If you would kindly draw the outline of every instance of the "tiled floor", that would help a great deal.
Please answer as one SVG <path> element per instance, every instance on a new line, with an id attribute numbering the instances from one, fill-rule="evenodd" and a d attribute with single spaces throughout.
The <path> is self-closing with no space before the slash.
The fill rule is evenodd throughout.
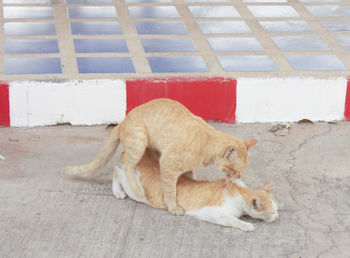
<path id="1" fill-rule="evenodd" d="M 194 75 L 199 76 L 229 76 L 233 77 L 246 76 L 307 76 L 330 77 L 350 75 L 350 0 L 2 0 L 0 4 L 0 18 L 1 22 L 0 35 L 0 80 L 63 78 L 79 79 L 86 78 L 128 78 L 133 77 Z"/>

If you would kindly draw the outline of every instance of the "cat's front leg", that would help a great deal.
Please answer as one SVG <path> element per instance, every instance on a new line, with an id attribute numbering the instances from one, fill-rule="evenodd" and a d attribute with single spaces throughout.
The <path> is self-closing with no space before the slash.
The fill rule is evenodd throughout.
<path id="1" fill-rule="evenodd" d="M 246 232 L 255 230 L 255 226 L 251 223 L 243 221 L 231 215 L 229 215 L 221 211 L 220 210 L 219 208 L 215 207 L 208 207 L 203 209 L 202 209 L 196 214 L 190 214 L 189 212 L 189 215 L 194 215 L 200 219 L 211 223 L 221 225 L 227 227 L 231 227 L 239 229 Z"/>
<path id="2" fill-rule="evenodd" d="M 163 192 L 164 198 L 164 202 L 169 212 L 174 215 L 184 215 L 184 211 L 177 203 L 177 186 L 178 174 L 171 171 L 165 169 L 161 170 L 161 184 Z"/>
<path id="3" fill-rule="evenodd" d="M 222 225 L 232 227 L 237 228 L 243 231 L 253 231 L 255 228 L 255 226 L 251 223 L 243 221 L 236 217 L 224 213 L 220 213 L 218 217 L 218 220 L 221 221 Z"/>
<path id="4" fill-rule="evenodd" d="M 122 189 L 121 185 L 118 178 L 118 169 L 116 168 L 114 168 L 113 178 L 112 189 L 114 196 L 118 199 L 124 199 L 126 198 L 126 194 Z"/>

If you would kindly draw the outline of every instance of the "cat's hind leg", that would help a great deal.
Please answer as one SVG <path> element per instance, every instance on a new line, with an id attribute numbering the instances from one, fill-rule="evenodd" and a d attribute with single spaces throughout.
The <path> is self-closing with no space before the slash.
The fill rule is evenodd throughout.
<path id="1" fill-rule="evenodd" d="M 122 143 L 124 148 L 124 152 L 122 160 L 122 167 L 125 173 L 128 182 L 132 191 L 136 196 L 140 198 L 144 197 L 144 190 L 139 184 L 137 180 L 136 173 L 136 167 L 138 163 L 141 159 L 146 149 L 148 144 L 148 140 L 146 132 L 144 128 L 139 127 L 135 128 L 129 132 L 127 136 L 122 138 Z"/>
<path id="2" fill-rule="evenodd" d="M 124 199 L 126 198 L 126 194 L 125 193 L 122 189 L 122 187 L 119 180 L 118 175 L 118 169 L 119 168 L 115 167 L 113 173 L 113 178 L 112 189 L 114 196 L 118 199 Z"/>

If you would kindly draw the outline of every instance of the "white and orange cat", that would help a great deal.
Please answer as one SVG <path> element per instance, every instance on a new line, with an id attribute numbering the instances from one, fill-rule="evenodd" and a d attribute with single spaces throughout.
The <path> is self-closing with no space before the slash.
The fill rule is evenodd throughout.
<path id="1" fill-rule="evenodd" d="M 161 186 L 163 191 L 165 204 L 170 213 L 181 216 L 184 212 L 177 202 L 176 184 L 179 176 L 188 171 L 192 171 L 209 165 L 214 164 L 222 171 L 236 179 L 240 180 L 242 171 L 246 168 L 248 159 L 248 149 L 256 144 L 256 139 L 242 140 L 214 129 L 200 117 L 194 115 L 184 106 L 178 102 L 168 99 L 155 99 L 133 109 L 121 124 L 114 128 L 104 146 L 96 159 L 85 165 L 65 168 L 67 174 L 75 176 L 88 176 L 106 164 L 115 152 L 120 141 L 123 145 L 125 153 L 122 167 L 125 172 L 134 195 L 141 197 L 145 194 L 136 182 L 135 169 L 147 147 L 161 152 L 160 164 Z"/>
<path id="2" fill-rule="evenodd" d="M 177 185 L 177 200 L 187 215 L 193 216 L 201 220 L 224 226 L 237 228 L 243 231 L 250 231 L 254 230 L 254 224 L 238 219 L 243 215 L 248 215 L 254 218 L 262 219 L 267 222 L 272 222 L 278 219 L 278 209 L 277 202 L 271 193 L 270 188 L 270 184 L 268 181 L 260 190 L 253 190 L 246 187 L 238 186 L 228 178 L 214 181 L 196 181 L 184 175 L 179 177 Z M 159 156 L 148 148 L 137 166 L 137 181 L 140 187 L 144 189 L 145 196 L 141 197 L 137 196 L 132 190 L 125 173 L 122 169 L 116 167 L 114 172 L 113 181 L 113 192 L 116 198 L 120 199 L 124 199 L 127 195 L 134 200 L 145 203 L 155 208 L 166 209 L 163 197 L 161 185 L 161 179 L 159 163 Z"/>

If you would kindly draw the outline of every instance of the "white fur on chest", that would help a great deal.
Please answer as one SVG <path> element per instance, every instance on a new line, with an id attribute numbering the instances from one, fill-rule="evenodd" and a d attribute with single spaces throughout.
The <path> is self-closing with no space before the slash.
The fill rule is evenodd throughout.
<path id="1" fill-rule="evenodd" d="M 190 210 L 186 211 L 186 214 L 192 216 L 199 217 L 206 216 L 206 214 L 222 213 L 233 216 L 238 218 L 243 215 L 244 205 L 245 203 L 243 199 L 240 195 L 235 195 L 237 196 L 231 197 L 227 196 L 223 204 L 219 206 L 207 206 L 203 207 L 198 210 Z"/>
<path id="2" fill-rule="evenodd" d="M 197 218 L 203 220 L 213 223 L 218 224 L 225 226 L 233 226 L 232 218 L 238 218 L 245 214 L 246 203 L 240 195 L 233 196 L 235 197 L 226 196 L 225 200 L 223 204 L 219 206 L 205 206 L 198 210 L 192 210 L 186 211 L 186 214 Z"/>

